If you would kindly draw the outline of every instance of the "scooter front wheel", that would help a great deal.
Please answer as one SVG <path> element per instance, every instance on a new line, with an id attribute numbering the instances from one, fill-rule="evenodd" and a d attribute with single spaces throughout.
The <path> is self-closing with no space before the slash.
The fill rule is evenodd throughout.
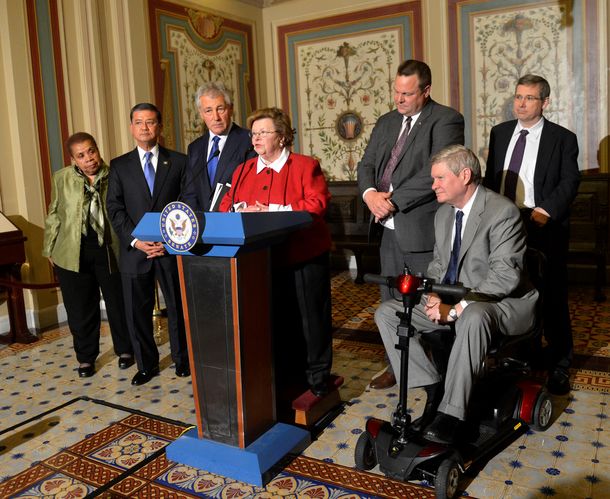
<path id="1" fill-rule="evenodd" d="M 552 419 L 553 405 L 550 397 L 546 390 L 541 390 L 536 401 L 532 416 L 532 426 L 537 431 L 545 431 L 550 425 L 551 427 Z"/>
<path id="2" fill-rule="evenodd" d="M 457 494 L 461 473 L 458 463 L 454 457 L 448 457 L 439 464 L 435 479 L 435 493 L 437 499 L 452 499 Z"/>
<path id="3" fill-rule="evenodd" d="M 363 470 L 369 470 L 375 467 L 377 461 L 374 442 L 372 436 L 368 431 L 364 431 L 360 436 L 355 447 L 355 464 L 358 469 Z"/>

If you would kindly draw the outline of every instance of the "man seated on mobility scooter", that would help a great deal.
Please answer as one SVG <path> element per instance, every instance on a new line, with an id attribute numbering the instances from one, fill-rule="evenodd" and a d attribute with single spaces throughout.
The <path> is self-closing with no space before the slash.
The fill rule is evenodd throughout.
<path id="1" fill-rule="evenodd" d="M 481 372 L 484 359 L 495 335 L 521 335 L 533 328 L 538 293 L 528 279 L 525 271 L 526 235 L 518 208 L 508 199 L 482 186 L 480 164 L 475 154 L 464 146 L 454 145 L 441 150 L 431 160 L 432 187 L 441 206 L 436 213 L 434 227 L 436 237 L 433 260 L 429 265 L 426 277 L 447 284 L 461 284 L 471 291 L 456 304 L 433 293 L 426 294 L 413 310 L 412 324 L 417 332 L 409 341 L 408 388 L 425 387 L 428 399 L 419 427 L 423 429 L 423 437 L 429 441 L 447 444 L 452 443 L 466 417 L 469 400 L 477 377 Z M 381 304 L 374 316 L 395 373 L 400 372 L 400 352 L 395 348 L 398 319 L 396 313 L 404 310 L 401 302 L 390 300 Z M 455 339 L 449 355 L 443 390 L 442 377 L 420 343 L 420 335 L 432 330 L 446 329 L 449 335 L 453 324 L 455 331 Z"/>

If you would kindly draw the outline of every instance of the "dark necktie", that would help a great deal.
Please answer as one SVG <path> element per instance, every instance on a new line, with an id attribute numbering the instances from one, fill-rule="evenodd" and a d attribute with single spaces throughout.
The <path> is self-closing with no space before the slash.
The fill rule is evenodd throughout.
<path id="1" fill-rule="evenodd" d="M 461 245 L 461 236 L 463 212 L 458 210 L 455 216 L 455 232 L 451 254 L 447 271 L 443 280 L 443 284 L 454 284 L 457 282 L 458 274 L 458 262 Z"/>
<path id="2" fill-rule="evenodd" d="M 212 143 L 213 142 L 207 162 L 208 175 L 210 186 L 214 186 L 214 180 L 218 164 L 220 151 L 218 146 L 220 137 L 216 136 L 212 138 Z"/>
<path id="3" fill-rule="evenodd" d="M 145 176 L 151 195 L 152 195 L 154 187 L 155 171 L 151 160 L 153 153 L 149 151 L 145 153 L 145 161 L 144 172 Z"/>
<path id="4" fill-rule="evenodd" d="M 392 149 L 390 158 L 386 165 L 381 179 L 378 184 L 378 192 L 389 192 L 392 176 L 393 173 L 398 163 L 400 155 L 403 149 L 410 130 L 412 117 L 408 116 L 406 121 L 406 125 Z"/>
<path id="5" fill-rule="evenodd" d="M 522 163 L 526 142 L 526 135 L 529 133 L 528 130 L 522 129 L 514 147 L 506 174 L 504 184 L 504 195 L 513 201 L 515 201 L 520 168 Z"/>

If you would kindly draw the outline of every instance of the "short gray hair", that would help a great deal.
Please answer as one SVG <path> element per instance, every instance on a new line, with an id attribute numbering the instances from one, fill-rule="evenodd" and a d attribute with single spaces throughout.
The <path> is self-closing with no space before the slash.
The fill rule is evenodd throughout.
<path id="1" fill-rule="evenodd" d="M 195 102 L 196 108 L 199 108 L 200 102 L 200 98 L 204 95 L 211 97 L 223 96 L 226 104 L 229 106 L 232 106 L 232 94 L 230 90 L 228 90 L 224 84 L 220 82 L 206 82 L 200 86 L 197 90 L 195 98 Z"/>
<path id="2" fill-rule="evenodd" d="M 456 144 L 447 147 L 436 153 L 430 160 L 430 166 L 444 161 L 449 170 L 457 176 L 463 169 L 469 169 L 472 173 L 472 182 L 476 184 L 481 184 L 481 168 L 479 160 L 475 153 L 471 150 L 462 145 Z"/>

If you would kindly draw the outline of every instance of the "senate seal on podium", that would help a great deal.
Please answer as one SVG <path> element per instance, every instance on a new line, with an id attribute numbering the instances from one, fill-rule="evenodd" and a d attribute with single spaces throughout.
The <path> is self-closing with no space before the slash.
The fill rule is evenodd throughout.
<path id="1" fill-rule="evenodd" d="M 160 229 L 163 240 L 170 247 L 177 252 L 187 252 L 199 241 L 200 231 L 200 226 L 193 210 L 186 204 L 179 201 L 167 203 L 161 213 L 160 222 Z"/>

